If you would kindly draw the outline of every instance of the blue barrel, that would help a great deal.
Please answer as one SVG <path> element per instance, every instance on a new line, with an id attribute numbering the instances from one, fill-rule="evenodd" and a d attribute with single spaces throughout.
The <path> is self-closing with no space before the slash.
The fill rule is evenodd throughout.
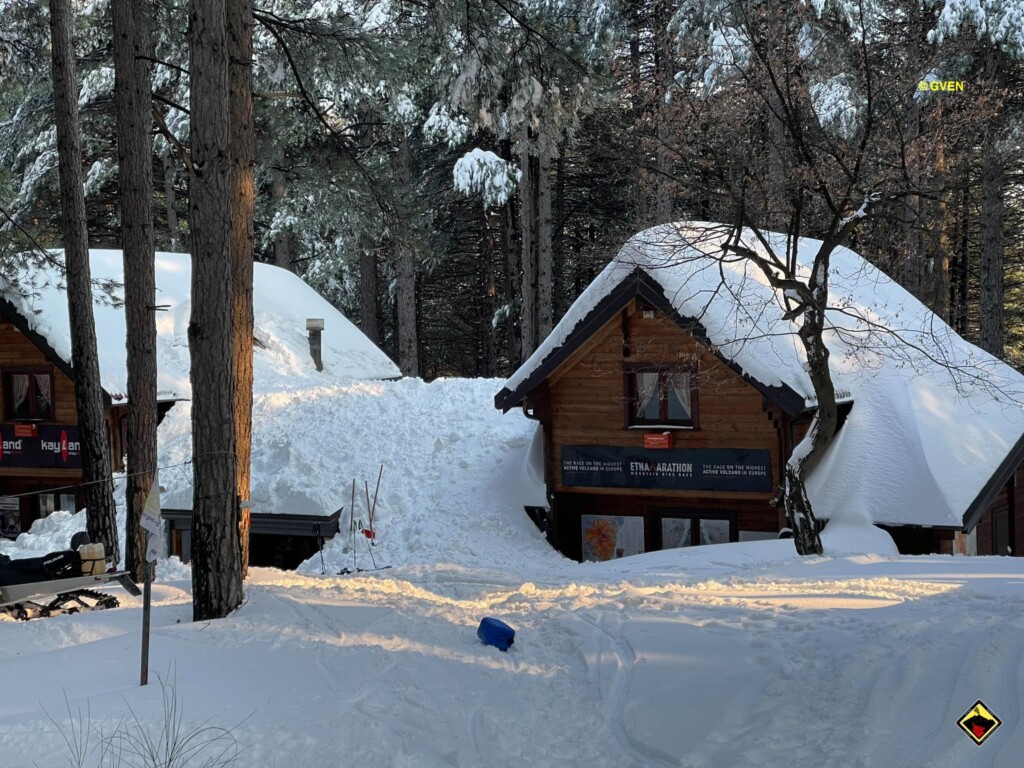
<path id="1" fill-rule="evenodd" d="M 515 630 L 503 622 L 495 618 L 485 617 L 481 622 L 477 632 L 477 636 L 484 644 L 493 646 L 504 652 L 514 643 Z"/>

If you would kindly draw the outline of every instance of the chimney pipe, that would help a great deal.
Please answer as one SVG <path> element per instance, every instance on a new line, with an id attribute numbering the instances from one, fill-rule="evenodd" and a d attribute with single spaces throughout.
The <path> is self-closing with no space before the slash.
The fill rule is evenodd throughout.
<path id="1" fill-rule="evenodd" d="M 307 318 L 306 322 L 306 326 L 309 336 L 310 353 L 313 359 L 317 371 L 319 372 L 323 370 L 321 354 L 321 334 L 324 328 L 324 318 Z"/>

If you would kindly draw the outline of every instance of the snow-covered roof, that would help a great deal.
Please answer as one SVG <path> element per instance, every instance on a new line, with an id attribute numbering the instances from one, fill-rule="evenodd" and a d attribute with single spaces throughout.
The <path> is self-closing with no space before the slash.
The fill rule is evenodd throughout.
<path id="1" fill-rule="evenodd" d="M 311 386 L 321 384 L 330 379 L 378 379 L 399 377 L 401 372 L 387 356 L 335 308 L 295 274 L 270 264 L 254 264 L 254 386 L 258 391 L 275 378 L 309 377 Z M 159 398 L 166 399 L 190 397 L 189 370 L 190 366 L 187 331 L 190 316 L 191 266 L 190 255 L 158 252 L 155 259 L 157 292 L 155 303 L 168 309 L 156 312 Z M 71 345 L 67 298 L 56 269 L 29 270 L 19 276 L 22 292 L 0 289 L 0 295 L 11 304 L 31 329 L 40 335 L 64 363 L 71 365 Z M 94 306 L 102 386 L 116 402 L 125 400 L 127 389 L 124 310 L 103 299 Z M 121 250 L 91 250 L 90 255 L 93 280 L 123 283 L 123 266 Z M 317 372 L 310 354 L 305 322 L 307 318 L 323 318 L 322 347 L 323 373 Z M 113 293 L 120 299 L 124 291 L 118 286 Z"/>
<path id="2" fill-rule="evenodd" d="M 853 251 L 840 247 L 832 253 L 829 273 L 830 305 L 827 338 L 836 388 L 855 404 L 831 447 L 807 484 L 816 511 L 824 518 L 851 511 L 881 524 L 961 526 L 966 512 L 974 513 L 1024 435 L 1024 376 L 963 339 L 908 292 Z M 539 348 L 509 379 L 495 401 L 507 409 L 520 401 L 538 382 L 573 332 L 592 324 L 596 308 L 639 275 L 659 288 L 668 304 L 685 320 L 694 320 L 715 350 L 758 386 L 798 394 L 807 409 L 815 404 L 796 323 L 786 318 L 786 297 L 774 289 L 753 262 L 721 250 L 730 228 L 702 222 L 686 222 L 647 230 L 633 237 L 581 295 Z M 798 244 L 797 261 L 805 279 L 821 242 L 805 237 Z M 766 238 L 775 252 L 786 254 L 786 235 L 767 233 Z M 744 232 L 742 244 L 768 255 L 751 232 Z"/>

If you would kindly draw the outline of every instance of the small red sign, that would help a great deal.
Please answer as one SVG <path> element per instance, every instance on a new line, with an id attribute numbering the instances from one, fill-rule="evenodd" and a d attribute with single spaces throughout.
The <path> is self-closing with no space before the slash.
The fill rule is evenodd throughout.
<path id="1" fill-rule="evenodd" d="M 672 433 L 656 433 L 654 434 L 644 434 L 644 448 L 649 449 L 672 449 L 674 442 Z"/>
<path id="2" fill-rule="evenodd" d="M 38 427 L 34 424 L 15 424 L 14 429 L 14 433 L 15 437 L 36 437 L 38 434 Z"/>

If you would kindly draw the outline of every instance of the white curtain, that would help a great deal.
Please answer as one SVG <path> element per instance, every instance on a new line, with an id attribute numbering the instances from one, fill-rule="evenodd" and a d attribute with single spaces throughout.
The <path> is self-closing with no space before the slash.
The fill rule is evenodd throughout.
<path id="1" fill-rule="evenodd" d="M 48 375 L 35 375 L 37 395 L 37 416 L 49 416 L 51 412 L 52 399 L 51 392 L 51 381 Z"/>
<path id="2" fill-rule="evenodd" d="M 691 377 L 689 373 L 672 373 L 669 378 L 669 382 L 672 390 L 684 409 L 688 416 L 692 414 L 691 405 Z"/>
<path id="3" fill-rule="evenodd" d="M 29 376 L 24 374 L 15 374 L 10 377 L 12 389 L 12 399 L 13 409 L 15 413 L 19 413 L 26 403 L 29 385 Z"/>
<path id="4" fill-rule="evenodd" d="M 656 372 L 639 372 L 635 374 L 637 391 L 637 416 L 643 418 L 645 415 L 647 406 L 658 392 L 658 386 L 659 374 Z"/>

